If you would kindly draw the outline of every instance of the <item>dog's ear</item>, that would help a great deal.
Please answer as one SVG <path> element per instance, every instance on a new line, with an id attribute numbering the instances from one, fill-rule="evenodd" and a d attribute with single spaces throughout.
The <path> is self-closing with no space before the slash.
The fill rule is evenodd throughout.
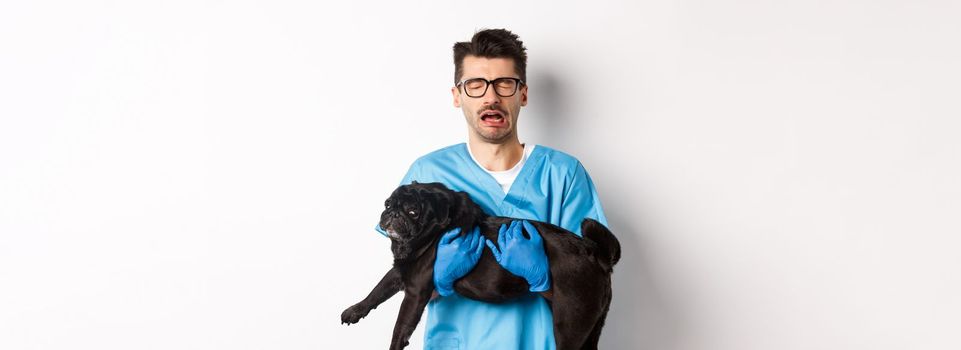
<path id="1" fill-rule="evenodd" d="M 483 210 L 471 199 L 467 193 L 461 191 L 457 192 L 451 191 L 452 201 L 451 211 L 449 216 L 452 220 L 451 227 L 460 227 L 462 232 L 466 232 L 474 227 L 484 216 Z"/>
<path id="2" fill-rule="evenodd" d="M 451 221 L 450 214 L 451 199 L 449 194 L 450 190 L 440 183 L 422 183 L 414 181 L 412 183 L 404 186 L 408 190 L 409 197 L 419 208 L 421 212 L 417 220 L 420 226 L 417 230 L 417 235 L 425 237 L 433 237 L 447 231 Z"/>
<path id="3" fill-rule="evenodd" d="M 435 189 L 426 188 L 421 197 L 428 204 L 423 206 L 424 211 L 423 216 L 425 219 L 430 218 L 430 222 L 425 223 L 426 229 L 424 232 L 435 232 L 443 229 L 449 227 L 451 221 L 450 210 L 452 204 L 449 197 L 444 191 L 439 191 Z"/>

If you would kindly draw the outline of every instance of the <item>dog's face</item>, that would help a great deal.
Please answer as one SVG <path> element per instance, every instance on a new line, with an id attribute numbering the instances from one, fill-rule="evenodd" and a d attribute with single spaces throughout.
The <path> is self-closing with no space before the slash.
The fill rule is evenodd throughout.
<path id="1" fill-rule="evenodd" d="M 385 202 L 385 208 L 382 213 L 379 225 L 385 230 L 392 241 L 392 250 L 396 259 L 404 259 L 447 230 L 460 226 L 464 230 L 469 229 L 479 219 L 478 213 L 483 214 L 479 207 L 463 192 L 455 192 L 438 183 L 414 183 L 398 187 Z"/>

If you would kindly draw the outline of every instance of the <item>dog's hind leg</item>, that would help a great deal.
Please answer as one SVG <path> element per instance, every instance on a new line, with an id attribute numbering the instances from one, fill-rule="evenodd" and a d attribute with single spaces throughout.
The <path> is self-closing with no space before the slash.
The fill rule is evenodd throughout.
<path id="1" fill-rule="evenodd" d="M 599 305 L 584 304 L 585 300 L 575 295 L 568 295 L 555 291 L 553 296 L 552 309 L 552 313 L 554 325 L 554 333 L 557 350 L 580 350 L 586 343 L 593 330 L 601 310 Z"/>
<path id="2" fill-rule="evenodd" d="M 341 314 L 342 324 L 351 324 L 356 323 L 362 318 L 366 316 L 369 312 L 394 295 L 403 288 L 403 282 L 400 273 L 396 268 L 392 268 L 385 275 L 364 300 L 350 307 Z"/>
<path id="3" fill-rule="evenodd" d="M 601 308 L 597 319 L 590 334 L 581 349 L 584 350 L 594 350 L 598 349 L 598 345 L 602 329 L 609 311 L 612 298 L 612 291 L 609 286 L 610 286 L 609 281 L 605 281 L 608 287 L 602 290 L 604 293 L 600 301 Z"/>
<path id="4" fill-rule="evenodd" d="M 590 334 L 581 348 L 581 350 L 597 350 L 601 332 L 608 312 L 606 308 L 596 322 Z"/>

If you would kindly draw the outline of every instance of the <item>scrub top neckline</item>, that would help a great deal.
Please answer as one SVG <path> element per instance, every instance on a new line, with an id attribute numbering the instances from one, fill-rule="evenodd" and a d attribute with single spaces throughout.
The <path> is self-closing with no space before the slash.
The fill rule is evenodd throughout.
<path id="1" fill-rule="evenodd" d="M 469 168 L 477 181 L 484 189 L 486 193 L 491 199 L 499 211 L 504 211 L 504 203 L 509 197 L 516 198 L 517 192 L 526 187 L 529 181 L 532 169 L 538 168 L 543 160 L 542 154 L 545 148 L 538 145 L 530 145 L 535 146 L 507 193 L 504 192 L 500 185 L 493 176 L 479 166 L 473 159 L 468 150 L 466 143 L 461 143 L 459 149 L 459 154 L 463 159 L 463 161 L 470 164 Z"/>
<path id="2" fill-rule="evenodd" d="M 518 174 L 523 165 L 530 157 L 530 155 L 536 147 L 536 145 L 530 144 L 522 144 L 522 155 L 520 160 L 516 163 L 509 169 L 498 171 L 488 170 L 483 168 L 481 169 L 490 174 L 504 174 L 512 172 L 517 172 Z M 470 147 L 469 143 L 464 143 L 467 147 L 468 154 L 475 163 L 480 166 L 479 161 L 474 157 Z"/>

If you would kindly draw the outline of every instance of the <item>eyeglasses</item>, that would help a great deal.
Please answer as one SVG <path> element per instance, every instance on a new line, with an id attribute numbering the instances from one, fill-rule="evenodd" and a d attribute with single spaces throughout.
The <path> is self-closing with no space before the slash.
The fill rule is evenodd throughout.
<path id="1" fill-rule="evenodd" d="M 509 97 L 513 96 L 521 85 L 525 84 L 524 81 L 518 78 L 507 77 L 503 77 L 490 81 L 483 78 L 473 78 L 464 80 L 455 85 L 458 87 L 462 87 L 467 96 L 477 98 L 485 95 L 490 85 L 494 85 L 494 90 L 497 95 L 503 97 Z"/>

